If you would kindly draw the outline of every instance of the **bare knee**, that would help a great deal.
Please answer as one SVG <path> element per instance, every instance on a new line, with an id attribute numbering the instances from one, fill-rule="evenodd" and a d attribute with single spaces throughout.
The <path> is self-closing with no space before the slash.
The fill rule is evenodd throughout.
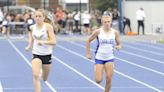
<path id="1" fill-rule="evenodd" d="M 110 84 L 112 80 L 112 77 L 111 76 L 107 76 L 106 79 L 106 83 Z"/>
<path id="2" fill-rule="evenodd" d="M 35 80 L 39 80 L 39 74 L 34 73 L 33 76 Z"/>
<path id="3" fill-rule="evenodd" d="M 96 78 L 96 83 L 100 84 L 102 80 L 102 78 Z"/>
<path id="4" fill-rule="evenodd" d="M 42 71 L 43 69 L 42 73 L 42 77 L 43 81 L 46 81 L 48 79 L 49 71 L 50 73 L 51 64 L 44 64 L 42 67 Z"/>
<path id="5" fill-rule="evenodd" d="M 40 59 L 36 58 L 32 60 L 32 64 L 33 76 L 35 80 L 39 80 L 40 75 L 41 63 Z"/>
<path id="6" fill-rule="evenodd" d="M 96 80 L 96 83 L 100 84 L 102 80 Z"/>

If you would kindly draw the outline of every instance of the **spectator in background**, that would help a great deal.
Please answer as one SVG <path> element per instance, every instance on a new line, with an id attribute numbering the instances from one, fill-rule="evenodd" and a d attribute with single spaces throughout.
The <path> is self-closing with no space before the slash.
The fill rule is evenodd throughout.
<path id="1" fill-rule="evenodd" d="M 118 19 L 120 15 L 116 8 L 113 9 L 112 18 L 113 21 L 118 21 Z"/>
<path id="2" fill-rule="evenodd" d="M 144 26 L 145 14 L 143 8 L 139 8 L 136 12 L 136 16 L 138 24 L 138 30 L 137 28 L 138 32 L 138 36 L 140 33 L 140 27 L 142 27 L 142 34 L 144 35 L 145 34 L 144 30 Z"/>
<path id="3" fill-rule="evenodd" d="M 27 28 L 29 32 L 30 30 L 30 26 L 35 24 L 35 22 L 31 14 L 29 14 L 29 17 L 27 19 Z"/>
<path id="4" fill-rule="evenodd" d="M 63 14 L 62 23 L 62 30 L 61 28 L 62 33 L 66 34 L 67 32 L 66 31 L 67 19 L 68 12 L 65 10 L 63 10 Z"/>
<path id="5" fill-rule="evenodd" d="M 75 27 L 75 31 L 78 32 L 79 30 L 80 18 L 80 12 L 76 11 L 76 13 L 74 15 Z"/>
<path id="6" fill-rule="evenodd" d="M 14 21 L 15 22 L 20 22 L 21 17 L 20 14 L 15 14 Z"/>
<path id="7" fill-rule="evenodd" d="M 8 13 L 7 13 L 4 18 L 2 22 L 2 35 L 8 34 L 7 35 L 8 38 L 10 36 L 11 24 L 10 24 L 12 20 L 12 18 L 10 14 Z"/>
<path id="8" fill-rule="evenodd" d="M 26 27 L 29 32 L 30 30 L 30 26 L 34 24 L 35 24 L 35 22 L 32 16 L 32 13 L 28 12 L 25 12 L 23 16 L 23 19 L 26 24 L 24 25 L 25 29 Z"/>
<path id="9" fill-rule="evenodd" d="M 91 33 L 91 32 L 90 26 L 91 16 L 88 11 L 85 11 L 82 15 L 82 19 L 83 27 L 84 27 L 82 31 L 81 29 L 81 32 L 83 35 L 87 35 Z"/>
<path id="10" fill-rule="evenodd" d="M 67 23 L 68 27 L 67 25 L 69 34 L 72 34 L 73 32 L 73 25 L 74 21 L 73 17 L 73 13 L 69 11 L 67 17 Z"/>
<path id="11" fill-rule="evenodd" d="M 123 34 L 125 34 L 125 27 L 127 26 L 129 31 L 132 32 L 130 19 L 124 16 L 123 19 Z"/>
<path id="12" fill-rule="evenodd" d="M 120 16 L 120 14 L 116 8 L 113 9 L 112 18 L 112 27 L 117 30 L 118 30 L 119 26 L 118 20 Z"/>
<path id="13" fill-rule="evenodd" d="M 1 25 L 4 17 L 2 9 L 0 7 L 0 25 Z"/>
<path id="14" fill-rule="evenodd" d="M 62 31 L 63 23 L 63 19 L 64 15 L 63 10 L 58 7 L 56 10 L 56 11 L 55 15 L 58 26 L 58 30 L 59 32 Z"/>
<path id="15" fill-rule="evenodd" d="M 106 11 L 104 11 L 103 15 L 107 15 L 112 17 L 113 13 L 112 10 L 113 9 L 109 7 Z"/>
<path id="16" fill-rule="evenodd" d="M 0 33 L 2 29 L 2 22 L 4 17 L 2 9 L 0 7 Z"/>

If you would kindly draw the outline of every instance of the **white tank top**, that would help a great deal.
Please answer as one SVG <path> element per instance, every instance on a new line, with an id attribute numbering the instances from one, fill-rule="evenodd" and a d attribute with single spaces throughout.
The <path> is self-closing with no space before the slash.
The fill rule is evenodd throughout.
<path id="1" fill-rule="evenodd" d="M 98 29 L 100 30 L 100 32 L 97 38 L 97 42 L 98 42 L 97 48 L 95 54 L 96 52 L 95 59 L 102 60 L 109 60 L 114 59 L 114 53 L 113 49 L 114 51 L 115 39 L 115 30 L 113 29 L 110 30 L 112 31 L 108 34 L 105 34 L 104 30 L 102 28 Z"/>
<path id="2" fill-rule="evenodd" d="M 32 36 L 34 40 L 32 53 L 38 55 L 47 55 L 52 54 L 53 48 L 53 46 L 51 45 L 42 44 L 44 45 L 38 45 L 37 40 L 48 40 L 49 38 L 48 39 L 48 34 L 46 30 L 46 24 L 44 24 L 44 26 L 40 29 L 38 30 L 35 24 L 33 27 L 32 34 Z"/>

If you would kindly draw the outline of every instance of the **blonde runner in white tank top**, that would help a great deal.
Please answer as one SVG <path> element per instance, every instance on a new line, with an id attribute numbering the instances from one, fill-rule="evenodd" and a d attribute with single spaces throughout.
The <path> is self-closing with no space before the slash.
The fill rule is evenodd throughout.
<path id="1" fill-rule="evenodd" d="M 37 29 L 36 25 L 37 24 L 33 25 L 32 36 L 34 40 L 32 53 L 38 55 L 48 55 L 52 54 L 53 48 L 53 46 L 51 45 L 41 44 L 43 45 L 38 45 L 37 40 L 48 40 L 49 39 L 48 34 L 46 28 L 46 23 L 44 23 L 43 27 L 41 29 Z"/>
<path id="2" fill-rule="evenodd" d="M 109 60 L 114 59 L 114 53 L 113 49 L 114 51 L 115 39 L 115 30 L 113 29 L 110 30 L 112 31 L 108 34 L 105 33 L 103 29 L 103 28 L 98 29 L 100 30 L 100 32 L 97 38 L 98 43 L 97 48 L 95 53 L 96 53 L 95 59 L 102 60 Z"/>

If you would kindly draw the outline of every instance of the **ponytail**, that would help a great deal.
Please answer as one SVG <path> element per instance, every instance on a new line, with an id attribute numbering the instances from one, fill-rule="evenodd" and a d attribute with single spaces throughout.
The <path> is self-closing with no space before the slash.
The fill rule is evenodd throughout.
<path id="1" fill-rule="evenodd" d="M 44 21 L 44 22 L 52 24 L 52 22 L 46 15 Z"/>
<path id="2" fill-rule="evenodd" d="M 44 22 L 51 24 L 53 27 L 53 29 L 55 25 L 54 20 L 55 22 L 54 17 L 49 11 L 45 11 L 45 15 L 46 13 L 45 17 Z"/>

